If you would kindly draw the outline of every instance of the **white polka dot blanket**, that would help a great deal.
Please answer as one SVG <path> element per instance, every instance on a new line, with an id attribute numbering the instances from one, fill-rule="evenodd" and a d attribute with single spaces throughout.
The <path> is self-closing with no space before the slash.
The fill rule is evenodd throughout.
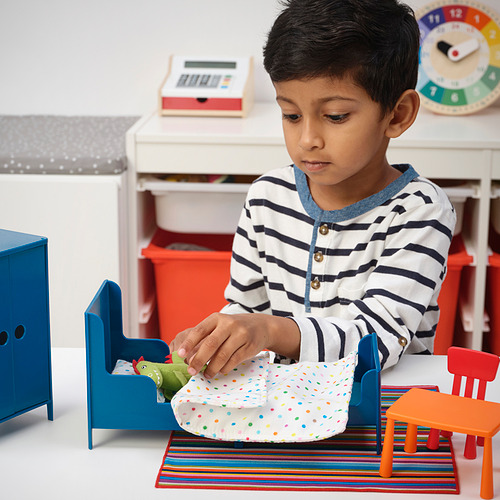
<path id="1" fill-rule="evenodd" d="M 290 365 L 270 363 L 270 353 L 262 352 L 257 356 L 244 362 L 228 374 L 208 379 L 201 372 L 193 377 L 174 397 L 171 402 L 175 417 L 182 428 L 190 433 L 204 437 L 227 441 L 277 442 L 301 442 L 321 440 L 343 432 L 346 427 L 357 356 L 357 352 L 352 352 L 344 358 L 333 363 L 313 362 L 302 362 Z"/>

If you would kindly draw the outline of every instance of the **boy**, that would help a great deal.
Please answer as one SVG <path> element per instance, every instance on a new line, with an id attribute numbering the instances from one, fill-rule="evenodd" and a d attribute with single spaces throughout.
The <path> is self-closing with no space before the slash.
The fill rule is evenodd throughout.
<path id="1" fill-rule="evenodd" d="M 376 331 L 382 368 L 396 364 L 403 353 L 431 353 L 438 316 L 437 298 L 446 272 L 446 260 L 455 222 L 454 209 L 441 189 L 419 176 L 410 165 L 390 165 L 385 157 L 389 140 L 403 134 L 416 118 L 420 100 L 415 89 L 418 67 L 419 30 L 411 9 L 395 0 L 289 0 L 270 31 L 264 51 L 264 64 L 276 89 L 276 99 L 282 111 L 285 142 L 294 164 L 265 174 L 251 185 L 234 240 L 230 283 L 225 291 L 228 305 L 193 328 L 180 333 L 170 346 L 189 361 L 189 373 L 196 374 L 207 361 L 206 377 L 231 371 L 235 366 L 266 348 L 276 353 L 277 362 L 310 361 L 335 361 L 355 349 L 361 337 Z"/>

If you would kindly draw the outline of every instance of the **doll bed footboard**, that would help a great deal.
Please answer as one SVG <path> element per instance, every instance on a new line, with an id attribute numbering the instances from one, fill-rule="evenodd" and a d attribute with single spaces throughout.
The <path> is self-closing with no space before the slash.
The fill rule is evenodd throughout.
<path id="1" fill-rule="evenodd" d="M 92 430 L 97 428 L 104 429 L 167 430 L 180 430 L 172 411 L 170 403 L 157 403 L 156 387 L 153 381 L 147 377 L 111 374 L 117 360 L 122 359 L 130 362 L 142 356 L 150 361 L 163 362 L 169 353 L 168 345 L 160 339 L 133 339 L 123 336 L 121 293 L 119 286 L 112 281 L 105 281 L 85 312 L 87 381 L 88 449 L 93 447 Z"/>
<path id="2" fill-rule="evenodd" d="M 349 417 L 347 427 L 358 426 L 374 426 L 376 430 L 376 450 L 379 455 L 382 450 L 381 409 L 381 383 L 380 374 L 381 370 L 378 347 L 377 336 L 375 332 L 362 338 L 358 345 L 358 362 L 355 370 L 352 394 L 349 406 Z"/>

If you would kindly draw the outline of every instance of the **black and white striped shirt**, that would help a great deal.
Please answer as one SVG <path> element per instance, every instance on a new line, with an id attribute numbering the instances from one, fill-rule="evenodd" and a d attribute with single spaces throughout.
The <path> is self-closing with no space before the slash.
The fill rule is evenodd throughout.
<path id="1" fill-rule="evenodd" d="M 402 174 L 381 192 L 340 210 L 324 211 L 317 206 L 311 196 L 305 174 L 293 166 L 273 170 L 257 179 L 250 188 L 234 240 L 231 264 L 231 280 L 225 292 L 229 304 L 221 311 L 227 313 L 256 312 L 291 317 L 297 324 L 301 333 L 300 361 L 334 361 L 343 357 L 356 348 L 361 336 L 377 332 L 381 367 L 395 365 L 403 353 L 431 353 L 439 314 L 437 299 L 446 271 L 447 256 L 456 219 L 454 210 L 445 193 L 435 184 L 419 176 L 410 165 L 396 165 Z M 292 361 L 278 356 L 279 361 L 286 363 Z"/>

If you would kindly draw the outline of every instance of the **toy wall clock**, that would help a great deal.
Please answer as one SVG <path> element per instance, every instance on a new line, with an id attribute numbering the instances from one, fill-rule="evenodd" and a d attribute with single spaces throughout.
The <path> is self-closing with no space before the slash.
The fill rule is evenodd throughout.
<path id="1" fill-rule="evenodd" d="M 494 11 L 473 0 L 438 0 L 421 9 L 416 14 L 421 32 L 419 75 L 417 86 L 423 106 L 437 113 L 455 115 L 461 115 L 473 113 L 493 103 L 500 94 L 500 18 Z"/>

